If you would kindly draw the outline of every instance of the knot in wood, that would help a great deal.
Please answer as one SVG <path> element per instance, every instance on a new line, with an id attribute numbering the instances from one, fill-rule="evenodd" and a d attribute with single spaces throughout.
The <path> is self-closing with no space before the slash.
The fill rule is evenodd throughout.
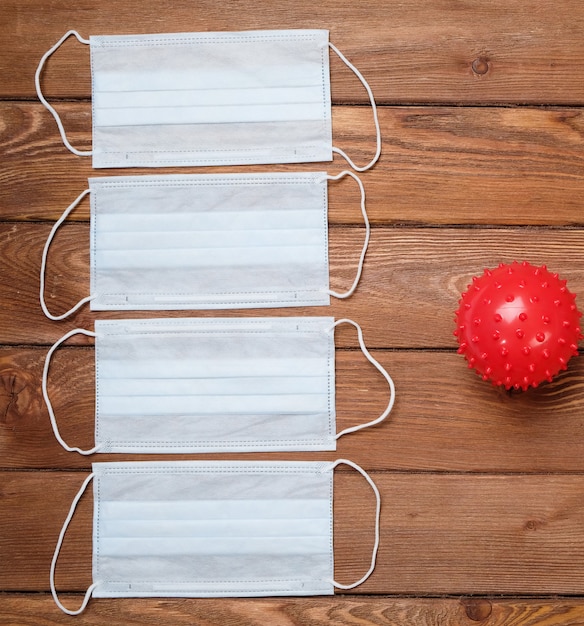
<path id="1" fill-rule="evenodd" d="M 474 73 L 481 76 L 486 74 L 489 70 L 490 66 L 489 61 L 486 57 L 480 57 L 476 58 L 472 63 L 472 69 Z"/>
<path id="2" fill-rule="evenodd" d="M 492 605 L 490 601 L 486 599 L 476 598 L 462 598 L 461 603 L 465 610 L 467 616 L 471 621 L 480 622 L 489 618 L 492 611 Z"/>

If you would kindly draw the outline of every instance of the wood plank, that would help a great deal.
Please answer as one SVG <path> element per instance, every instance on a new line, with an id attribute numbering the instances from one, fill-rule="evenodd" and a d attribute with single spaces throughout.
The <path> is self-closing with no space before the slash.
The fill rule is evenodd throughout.
<path id="1" fill-rule="evenodd" d="M 372 171 L 363 174 L 369 216 L 373 224 L 463 224 L 560 225 L 581 224 L 581 199 L 584 193 L 584 115 L 580 109 L 551 109 L 444 107 L 392 107 L 379 110 L 384 144 L 381 160 Z M 73 156 L 62 144 L 53 118 L 39 104 L 6 102 L 0 103 L 2 167 L 0 171 L 0 218 L 8 220 L 56 220 L 62 212 L 86 186 L 88 177 L 108 175 L 153 174 L 152 169 L 112 170 L 91 170 L 91 159 Z M 365 107 L 335 107 L 334 112 L 334 140 L 359 163 L 366 163 L 373 153 L 375 142 L 370 111 Z M 329 221 L 333 224 L 362 224 L 355 182 L 346 180 L 329 184 Z M 59 106 L 72 143 L 82 148 L 91 146 L 90 104 L 64 103 Z M 325 169 L 333 173 L 347 167 L 342 158 L 336 157 L 334 163 L 261 166 L 262 171 L 311 171 Z M 163 173 L 221 172 L 226 168 L 167 168 Z M 72 214 L 70 220 L 88 220 L 89 206 L 86 201 Z M 228 171 L 257 171 L 258 167 L 234 167 Z"/>
<path id="2" fill-rule="evenodd" d="M 468 370 L 462 357 L 453 353 L 431 352 L 396 352 L 374 351 L 374 355 L 393 377 L 397 388 L 396 406 L 386 422 L 376 427 L 343 437 L 339 442 L 337 452 L 321 453 L 322 458 L 347 457 L 373 470 L 542 473 L 551 472 L 584 472 L 584 442 L 582 416 L 584 412 L 584 360 L 572 359 L 569 369 L 552 383 L 526 393 L 507 393 L 490 385 Z M 166 455 L 147 455 L 99 454 L 89 458 L 64 451 L 54 437 L 39 387 L 46 350 L 42 348 L 0 348 L 0 466 L 6 468 L 89 469 L 92 461 L 103 461 L 164 459 Z M 91 347 L 62 348 L 56 353 L 50 370 L 49 389 L 61 434 L 69 444 L 88 449 L 94 445 L 95 400 L 94 351 Z M 358 351 L 336 350 L 336 390 L 337 430 L 374 419 L 386 408 L 388 397 L 387 384 Z M 315 453 L 293 454 L 279 453 L 278 457 L 311 459 Z M 254 458 L 271 459 L 273 453 L 254 454 Z M 230 458 L 247 459 L 247 454 L 229 454 Z M 220 455 L 205 454 L 196 458 L 225 458 Z M 189 459 L 193 455 L 182 455 L 176 458 Z"/>
<path id="3" fill-rule="evenodd" d="M 107 1 L 80 0 L 73 4 L 63 0 L 23 3 L 18 0 L 5 0 L 3 4 L 4 27 L 1 34 L 0 47 L 4 52 L 0 64 L 0 98 L 34 98 L 33 76 L 40 57 L 70 28 L 77 28 L 84 37 L 92 35 L 164 32 L 301 28 L 331 28 L 331 39 L 368 78 L 379 101 L 384 102 L 579 103 L 584 102 L 584 86 L 573 78 L 584 73 L 584 44 L 580 35 L 584 27 L 584 11 L 579 0 L 561 0 L 551 4 L 533 0 L 510 4 L 502 0 L 485 3 L 475 0 L 459 3 L 426 1 L 409 3 L 370 0 L 356 4 L 347 0 L 324 0 L 316 5 L 306 0 L 299 0 L 291 5 L 266 1 L 256 2 L 253 11 L 242 12 L 237 4 L 218 5 L 210 0 L 199 0 L 195 14 L 189 2 L 173 3 L 164 8 L 155 0 L 125 2 L 117 6 L 114 21 Z M 90 92 L 89 53 L 86 47 L 70 41 L 51 59 L 44 77 L 44 89 L 48 97 L 88 97 Z M 333 96 L 336 101 L 363 101 L 367 98 L 355 77 L 336 58 L 331 59 Z M 151 16 L 162 14 L 165 20 L 153 20 Z"/>
<path id="4" fill-rule="evenodd" d="M 336 596 L 311 598 L 177 599 L 94 599 L 84 614 L 75 620 L 89 626 L 141 624 L 145 626 L 157 626 L 170 623 L 176 626 L 224 626 L 231 623 L 240 626 L 264 626 L 269 619 L 270 626 L 327 626 L 333 622 L 338 625 L 378 626 L 382 624 L 399 624 L 403 626 L 439 624 L 443 626 L 469 626 L 480 623 L 496 626 L 512 624 L 516 626 L 580 626 L 584 618 L 584 600 L 580 598 L 534 599 L 513 598 L 509 599 L 475 597 L 443 598 L 361 597 Z M 68 625 L 72 619 L 58 610 L 50 596 L 45 594 L 5 594 L 0 597 L 0 622 L 8 624 L 19 623 L 33 623 L 37 626 Z M 75 606 L 80 603 L 80 597 L 64 593 L 63 602 L 68 606 Z"/>
<path id="5" fill-rule="evenodd" d="M 584 231 L 580 229 L 528 229 L 412 228 L 374 228 L 360 286 L 351 298 L 341 301 L 334 299 L 330 307 L 193 312 L 197 316 L 331 315 L 337 318 L 350 317 L 361 323 L 369 347 L 400 348 L 455 347 L 453 317 L 461 291 L 465 291 L 473 275 L 482 274 L 483 269 L 514 260 L 527 260 L 536 265 L 545 264 L 568 281 L 568 287 L 576 294 L 584 292 L 584 275 L 580 252 L 584 245 Z M 0 223 L 0 291 L 3 305 L 0 309 L 0 344 L 50 344 L 74 326 L 91 329 L 96 316 L 85 307 L 66 322 L 56 323 L 45 318 L 38 302 L 40 256 L 50 228 L 50 224 Z M 47 302 L 54 313 L 64 311 L 89 293 L 89 226 L 85 223 L 64 225 L 58 233 L 51 249 L 47 274 Z M 339 228 L 329 229 L 331 287 L 345 290 L 352 282 L 363 239 L 363 229 Z M 190 312 L 146 312 L 97 313 L 99 318 L 155 317 L 163 315 L 185 317 Z M 354 334 L 344 328 L 339 334 L 340 346 L 356 346 Z"/>
<path id="6" fill-rule="evenodd" d="M 584 475 L 483 475 L 413 474 L 375 472 L 371 475 L 379 487 L 383 500 L 381 541 L 376 570 L 368 581 L 353 592 L 357 594 L 453 595 L 482 594 L 579 594 L 584 584 L 584 548 L 579 540 L 584 530 Z M 0 571 L 0 589 L 7 591 L 47 591 L 48 573 L 55 542 L 71 501 L 86 473 L 9 471 L 0 473 L 3 513 L 0 519 L 0 549 L 3 561 L 12 565 Z M 354 471 L 337 470 L 335 476 L 334 526 L 335 538 L 335 578 L 340 581 L 354 581 L 367 569 L 373 538 L 373 495 Z M 81 501 L 68 531 L 57 567 L 56 582 L 60 591 L 83 591 L 91 583 L 91 552 L 92 496 L 90 491 Z"/>

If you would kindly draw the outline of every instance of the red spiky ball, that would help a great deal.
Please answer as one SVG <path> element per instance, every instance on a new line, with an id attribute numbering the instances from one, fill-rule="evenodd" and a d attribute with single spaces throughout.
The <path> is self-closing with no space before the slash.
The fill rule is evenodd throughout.
<path id="1" fill-rule="evenodd" d="M 486 269 L 481 277 L 475 277 L 459 301 L 459 309 L 455 312 L 457 328 L 454 333 L 459 343 L 458 352 L 464 355 L 470 368 L 474 368 L 483 379 L 505 387 L 525 390 L 529 387 L 536 387 L 545 380 L 550 381 L 560 371 L 566 369 L 570 358 L 578 354 L 578 341 L 583 338 L 579 319 L 581 315 L 575 304 L 576 296 L 567 289 L 565 280 L 560 280 L 557 274 L 550 273 L 545 266 L 535 267 L 526 262 L 502 264 L 496 269 Z"/>

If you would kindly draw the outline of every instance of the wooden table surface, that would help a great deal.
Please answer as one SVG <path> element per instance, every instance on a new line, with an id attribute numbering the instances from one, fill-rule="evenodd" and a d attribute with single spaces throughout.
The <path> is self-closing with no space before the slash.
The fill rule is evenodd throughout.
<path id="1" fill-rule="evenodd" d="M 584 4 L 578 0 L 411 0 L 217 2 L 209 0 L 1 0 L 0 43 L 0 624 L 95 624 L 300 625 L 471 624 L 584 624 L 584 361 L 576 357 L 556 380 L 526 393 L 508 393 L 480 380 L 456 352 L 453 317 L 461 291 L 483 268 L 523 259 L 559 272 L 584 308 L 584 222 L 581 211 L 584 181 Z M 54 439 L 41 393 L 41 370 L 49 345 L 74 326 L 92 329 L 95 318 L 128 317 L 83 309 L 66 322 L 46 320 L 38 303 L 40 252 L 53 222 L 93 176 L 152 172 L 145 170 L 92 170 L 90 160 L 72 155 L 62 145 L 54 120 L 36 99 L 33 77 L 40 56 L 70 27 L 83 35 L 321 27 L 370 82 L 378 104 L 384 150 L 376 167 L 362 175 L 373 229 L 362 281 L 354 297 L 319 308 L 179 313 L 170 315 L 330 315 L 353 318 L 362 325 L 367 345 L 395 379 L 398 402 L 385 424 L 341 439 L 336 453 L 203 456 L 209 458 L 351 459 L 370 471 L 383 497 L 380 550 L 375 573 L 361 587 L 329 597 L 245 599 L 92 599 L 84 615 L 72 619 L 58 611 L 49 592 L 49 567 L 56 540 L 72 499 L 95 460 L 136 460 L 131 455 L 99 455 L 93 459 L 65 452 Z M 77 337 L 55 356 L 50 383 L 64 439 L 81 446 L 92 446 L 94 414 L 93 341 Z M 372 543 L 373 498 L 354 471 L 338 468 L 335 479 L 335 573 L 337 580 L 352 581 L 365 572 Z M 43 81 L 46 96 L 57 106 L 74 146 L 91 147 L 89 52 L 70 39 L 47 65 Z M 385 407 L 387 386 L 359 352 L 352 328 L 336 331 L 338 428 L 370 419 Z M 57 235 L 49 257 L 48 300 L 53 311 L 62 310 L 89 293 L 88 203 L 80 206 Z M 359 162 L 366 163 L 375 150 L 372 116 L 363 87 L 335 56 L 331 55 L 334 140 Z M 363 236 L 356 185 L 349 180 L 330 185 L 331 288 L 349 287 Z M 91 581 L 91 494 L 86 494 L 77 511 L 60 557 L 56 582 L 66 604 L 76 607 Z M 248 168 L 183 168 L 175 172 L 327 170 L 335 174 L 346 164 L 337 156 L 332 163 Z"/>

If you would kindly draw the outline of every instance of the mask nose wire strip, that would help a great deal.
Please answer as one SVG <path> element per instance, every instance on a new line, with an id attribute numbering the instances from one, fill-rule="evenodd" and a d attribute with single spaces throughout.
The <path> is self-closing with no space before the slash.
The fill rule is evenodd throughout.
<path id="1" fill-rule="evenodd" d="M 359 71 L 333 44 L 329 42 L 329 46 L 337 55 L 346 66 L 353 71 L 365 88 L 369 97 L 372 109 L 376 133 L 376 152 L 374 157 L 366 166 L 360 167 L 355 164 L 345 152 L 340 149 L 333 146 L 332 151 L 343 157 L 355 171 L 363 172 L 371 168 L 379 159 L 381 152 L 381 134 L 377 109 L 373 93 L 367 81 Z"/>
<path id="2" fill-rule="evenodd" d="M 46 305 L 44 294 L 45 288 L 45 278 L 48 253 L 50 245 L 58 229 L 83 198 L 90 193 L 90 189 L 85 189 L 70 206 L 64 211 L 62 215 L 53 226 L 50 232 L 44 247 L 42 255 L 40 275 L 40 305 L 45 315 L 50 319 L 56 321 L 63 320 L 76 311 L 86 303 L 95 298 L 93 295 L 88 296 L 79 301 L 76 305 L 66 312 L 60 315 L 54 315 L 50 313 Z"/>
<path id="3" fill-rule="evenodd" d="M 353 294 L 357 287 L 361 277 L 365 258 L 369 243 L 371 228 L 366 210 L 365 197 L 365 190 L 362 181 L 351 171 L 345 170 L 334 176 L 327 176 L 327 180 L 338 180 L 347 175 L 353 178 L 358 183 L 361 193 L 361 210 L 365 226 L 365 238 L 358 265 L 356 276 L 350 289 L 346 293 L 341 293 L 331 290 L 327 290 L 327 293 L 339 299 L 345 299 L 349 297 Z"/>
<path id="4" fill-rule="evenodd" d="M 351 584 L 341 584 L 334 580 L 328 581 L 337 588 L 345 590 L 352 589 L 360 585 L 368 579 L 374 570 L 376 565 L 376 561 L 380 540 L 380 526 L 381 498 L 380 493 L 375 483 L 366 471 L 354 462 L 346 459 L 338 459 L 325 468 L 329 471 L 342 464 L 350 467 L 354 469 L 364 477 L 371 487 L 374 493 L 376 500 L 375 523 L 375 534 L 374 545 L 372 551 L 371 563 L 368 570 L 361 579 Z"/>
<path id="5" fill-rule="evenodd" d="M 83 455 L 90 455 L 98 451 L 101 446 L 96 446 L 89 450 L 85 450 L 75 447 L 71 447 L 64 441 L 59 432 L 53 408 L 49 397 L 47 388 L 48 382 L 48 373 L 52 356 L 56 349 L 64 342 L 71 337 L 77 334 L 82 334 L 89 337 L 96 337 L 96 333 L 88 330 L 78 328 L 70 331 L 58 340 L 49 350 L 45 359 L 42 377 L 42 392 L 48 411 L 53 431 L 57 440 L 66 451 L 73 452 L 73 451 Z"/>
<path id="6" fill-rule="evenodd" d="M 42 92 L 40 81 L 42 71 L 47 60 L 63 43 L 71 35 L 75 36 L 79 42 L 84 44 L 89 45 L 90 41 L 81 37 L 78 32 L 74 30 L 70 30 L 51 48 L 44 54 L 40 61 L 35 74 L 35 83 L 37 95 L 40 101 L 53 116 L 56 121 L 64 145 L 73 153 L 79 156 L 91 156 L 93 151 L 82 151 L 75 148 L 69 142 L 59 115 L 56 111 L 45 98 Z"/>
<path id="7" fill-rule="evenodd" d="M 376 425 L 385 420 L 392 410 L 395 402 L 395 385 L 392 378 L 379 362 L 373 358 L 367 349 L 364 342 L 362 330 L 359 324 L 349 319 L 340 319 L 333 324 L 329 332 L 335 327 L 341 324 L 345 323 L 353 325 L 357 330 L 359 344 L 362 351 L 367 360 L 380 372 L 387 382 L 390 390 L 390 396 L 387 407 L 378 418 L 369 422 L 344 429 L 338 433 L 335 438 L 338 439 L 347 434 Z"/>
<path id="8" fill-rule="evenodd" d="M 50 574 L 50 587 L 53 598 L 57 606 L 65 613 L 72 616 L 78 615 L 84 611 L 93 592 L 98 583 L 93 583 L 86 592 L 84 599 L 80 608 L 76 610 L 71 610 L 64 607 L 58 597 L 55 585 L 55 574 L 56 566 L 61 547 L 68 527 L 76 509 L 78 502 L 84 494 L 89 484 L 95 475 L 92 473 L 86 478 L 73 501 L 60 533 L 51 563 Z"/>

